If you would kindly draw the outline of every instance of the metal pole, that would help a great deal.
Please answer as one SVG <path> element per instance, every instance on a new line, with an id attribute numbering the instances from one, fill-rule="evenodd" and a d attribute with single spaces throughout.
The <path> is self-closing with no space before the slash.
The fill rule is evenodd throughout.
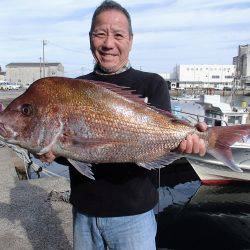
<path id="1" fill-rule="evenodd" d="M 160 193 L 161 179 L 161 171 L 160 173 L 161 168 L 159 168 L 158 171 L 158 197 L 159 195 L 158 200 L 158 215 L 160 212 L 160 201 L 161 203 L 160 197 Z"/>
<path id="2" fill-rule="evenodd" d="M 40 69 L 40 78 L 42 78 L 42 61 L 41 63 L 42 58 L 40 57 L 39 57 L 40 66 L 39 71 Z"/>
<path id="3" fill-rule="evenodd" d="M 46 44 L 46 41 L 44 40 L 42 41 L 43 53 L 43 77 L 45 77 L 45 49 L 44 48 Z"/>

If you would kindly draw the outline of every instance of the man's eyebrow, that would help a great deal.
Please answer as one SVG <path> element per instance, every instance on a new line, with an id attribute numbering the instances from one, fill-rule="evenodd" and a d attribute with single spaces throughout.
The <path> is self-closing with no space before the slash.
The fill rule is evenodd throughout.
<path id="1" fill-rule="evenodd" d="M 106 31 L 106 29 L 104 28 L 96 28 L 98 29 L 94 29 L 93 32 Z"/>
<path id="2" fill-rule="evenodd" d="M 118 29 L 112 29 L 113 34 L 114 33 L 118 33 L 127 34 L 130 32 L 128 30 L 122 29 L 116 28 Z"/>
<path id="3" fill-rule="evenodd" d="M 110 32 L 113 33 L 121 33 L 127 35 L 125 34 L 129 34 L 129 31 L 125 29 L 119 28 L 112 28 Z M 102 32 L 108 32 L 108 29 L 104 27 L 99 27 L 95 29 L 94 28 L 93 33 Z"/>

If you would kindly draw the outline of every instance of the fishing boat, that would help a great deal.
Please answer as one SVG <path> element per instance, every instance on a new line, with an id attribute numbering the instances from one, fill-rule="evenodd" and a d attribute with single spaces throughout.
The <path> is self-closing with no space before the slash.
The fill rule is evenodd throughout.
<path id="1" fill-rule="evenodd" d="M 244 171 L 241 173 L 235 172 L 230 169 L 221 162 L 216 159 L 211 155 L 207 154 L 203 157 L 192 155 L 188 155 L 187 159 L 199 177 L 203 184 L 225 184 L 234 181 L 250 181 L 250 142 L 249 137 L 242 141 L 238 142 L 231 146 L 235 163 Z M 221 101 L 220 96 L 216 95 L 205 95 L 201 97 L 199 103 L 204 109 L 204 113 L 203 120 L 210 126 L 227 126 L 245 124 L 248 122 L 248 118 L 249 114 L 248 110 L 245 104 L 241 107 L 236 107 L 229 104 Z"/>
<path id="2" fill-rule="evenodd" d="M 187 101 L 185 102 L 194 101 L 199 101 L 200 99 L 199 95 L 195 94 L 193 94 L 183 93 L 181 96 L 175 97 L 175 100 L 180 101 Z"/>
<path id="3" fill-rule="evenodd" d="M 204 120 L 208 126 L 227 126 L 245 124 L 247 123 L 248 115 L 249 117 L 248 104 L 244 102 L 243 102 L 241 107 L 234 106 L 232 103 L 226 103 L 221 101 L 221 96 L 219 95 L 202 95 L 199 102 L 196 102 L 199 104 L 203 107 L 204 111 Z"/>
<path id="4" fill-rule="evenodd" d="M 235 143 L 232 147 L 233 156 L 234 160 L 239 167 L 244 171 L 240 173 L 233 171 L 222 163 L 213 157 L 207 153 L 204 157 L 189 155 L 187 159 L 197 174 L 203 184 L 209 185 L 214 184 L 227 184 L 236 181 L 250 181 L 250 143 L 243 142 L 245 143 Z"/>

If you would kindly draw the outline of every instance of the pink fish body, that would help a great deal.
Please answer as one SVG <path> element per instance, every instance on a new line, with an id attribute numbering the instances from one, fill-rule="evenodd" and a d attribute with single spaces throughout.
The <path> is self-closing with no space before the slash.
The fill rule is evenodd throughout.
<path id="1" fill-rule="evenodd" d="M 250 136 L 250 125 L 246 125 L 223 128 L 216 127 L 202 133 L 198 132 L 196 128 L 175 118 L 166 112 L 156 109 L 145 104 L 143 100 L 118 86 L 105 83 L 59 77 L 47 77 L 34 82 L 25 93 L 13 101 L 0 115 L 0 139 L 8 143 L 17 145 L 24 148 L 35 154 L 44 154 L 51 151 L 57 156 L 63 156 L 69 159 L 76 166 L 75 161 L 86 163 L 134 162 L 149 169 L 154 168 L 162 164 L 166 164 L 181 156 L 176 153 L 172 153 L 187 136 L 195 133 L 205 140 L 208 151 L 225 162 L 234 170 L 241 171 L 233 162 L 230 145 L 244 136 Z"/>

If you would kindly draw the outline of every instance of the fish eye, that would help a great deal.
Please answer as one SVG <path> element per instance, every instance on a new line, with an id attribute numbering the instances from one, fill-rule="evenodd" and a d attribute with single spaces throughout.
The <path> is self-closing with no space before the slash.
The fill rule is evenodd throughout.
<path id="1" fill-rule="evenodd" d="M 21 113 L 26 116 L 28 116 L 32 115 L 33 111 L 33 109 L 31 105 L 29 104 L 23 104 L 21 107 Z"/>

